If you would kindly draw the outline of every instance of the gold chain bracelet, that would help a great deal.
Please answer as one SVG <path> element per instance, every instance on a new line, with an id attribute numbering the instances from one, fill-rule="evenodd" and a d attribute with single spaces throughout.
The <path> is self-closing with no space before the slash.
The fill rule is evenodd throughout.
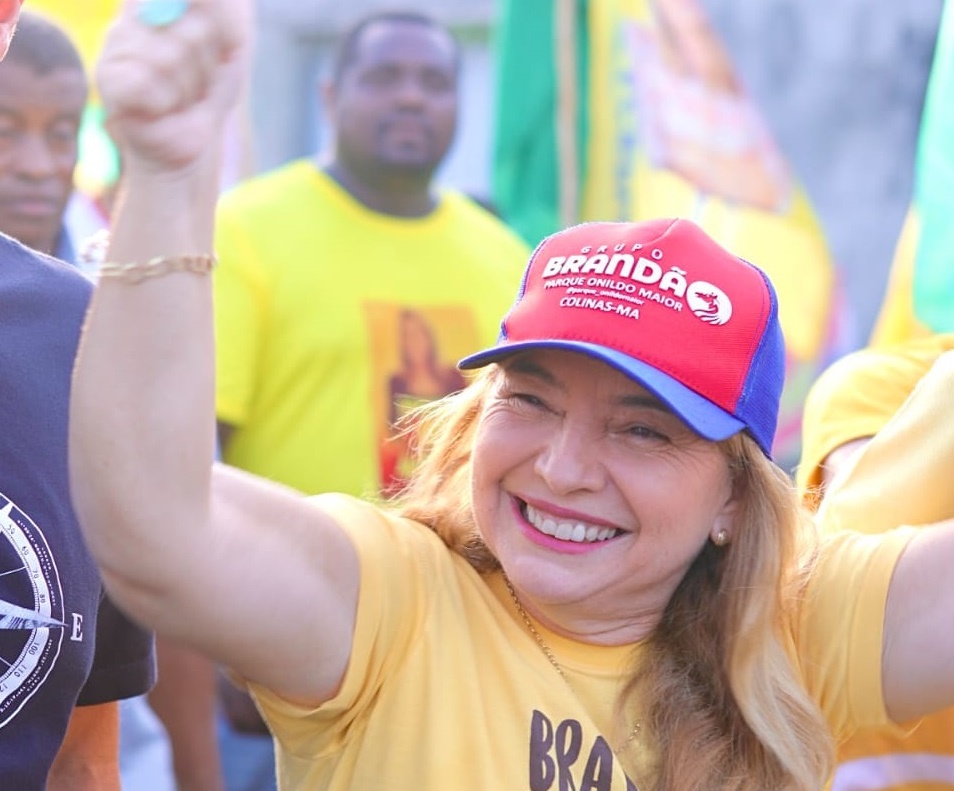
<path id="1" fill-rule="evenodd" d="M 217 263 L 216 255 L 210 254 L 194 254 L 192 255 L 162 256 L 153 258 L 148 261 L 121 264 L 117 263 L 103 263 L 99 268 L 99 276 L 105 278 L 114 278 L 130 284 L 138 284 L 149 278 L 157 277 L 176 272 L 190 272 L 195 274 L 208 275 Z"/>

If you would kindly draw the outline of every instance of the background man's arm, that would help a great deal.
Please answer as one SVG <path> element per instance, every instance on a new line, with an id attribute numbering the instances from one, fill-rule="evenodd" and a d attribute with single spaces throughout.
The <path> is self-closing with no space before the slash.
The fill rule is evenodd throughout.
<path id="1" fill-rule="evenodd" d="M 163 724 L 170 737 L 178 791 L 222 791 L 224 784 L 217 739 L 217 702 L 216 671 L 214 663 L 200 653 L 158 635 L 156 641 L 158 669 L 158 681 L 148 696 L 151 707 Z"/>
<path id="2" fill-rule="evenodd" d="M 121 791 L 118 756 L 119 744 L 119 723 L 118 702 L 75 707 L 64 740 L 49 773 L 47 791 Z"/>

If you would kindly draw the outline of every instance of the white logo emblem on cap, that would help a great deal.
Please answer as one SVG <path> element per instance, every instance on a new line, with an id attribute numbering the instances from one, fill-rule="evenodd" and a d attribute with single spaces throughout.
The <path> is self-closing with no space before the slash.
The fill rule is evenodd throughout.
<path id="1" fill-rule="evenodd" d="M 718 326 L 725 325 L 732 317 L 732 305 L 727 295 L 719 288 L 709 283 L 699 280 L 691 285 L 687 293 L 687 302 L 694 315 L 706 323 Z"/>

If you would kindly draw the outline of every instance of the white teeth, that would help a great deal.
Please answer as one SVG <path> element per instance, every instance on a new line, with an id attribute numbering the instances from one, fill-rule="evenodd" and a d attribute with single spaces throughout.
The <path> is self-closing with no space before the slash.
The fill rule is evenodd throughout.
<path id="1" fill-rule="evenodd" d="M 526 515 L 529 522 L 538 530 L 543 533 L 565 541 L 571 541 L 577 543 L 589 543 L 605 541 L 617 535 L 619 531 L 612 528 L 603 528 L 578 522 L 558 522 L 551 517 L 547 517 L 537 511 L 531 505 L 526 505 Z"/>

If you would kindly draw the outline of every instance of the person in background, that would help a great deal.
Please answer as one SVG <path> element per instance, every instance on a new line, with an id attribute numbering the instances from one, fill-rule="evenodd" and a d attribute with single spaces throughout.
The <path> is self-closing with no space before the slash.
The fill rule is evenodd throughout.
<path id="1" fill-rule="evenodd" d="M 91 286 L 77 270 L 48 256 L 69 249 L 60 222 L 70 192 L 77 123 L 86 95 L 86 81 L 70 47 L 36 19 L 28 18 L 15 39 L 21 0 L 0 0 L 0 59 L 13 49 L 11 60 L 0 65 L 0 229 L 23 237 L 24 243 L 0 232 L 0 543 L 0 787 L 25 791 L 120 791 L 118 700 L 146 693 L 155 678 L 152 635 L 130 621 L 105 597 L 100 575 L 84 545 L 70 501 L 66 463 L 68 402 L 72 365 Z"/>
<path id="2" fill-rule="evenodd" d="M 529 250 L 506 226 L 463 194 L 439 187 L 434 178 L 454 138 L 458 111 L 459 50 L 451 34 L 431 18 L 414 12 L 388 11 L 364 18 L 342 37 L 325 96 L 335 140 L 321 157 L 297 161 L 244 183 L 222 196 L 217 219 L 216 248 L 220 264 L 214 276 L 218 346 L 217 411 L 223 460 L 311 494 L 331 487 L 362 495 L 378 492 L 382 485 L 378 438 L 391 413 L 390 375 L 401 364 L 393 343 L 409 310 L 429 323 L 444 364 L 492 340 Z M 333 448 L 334 462 L 314 464 L 314 446 Z M 356 379 L 365 383 L 363 398 L 342 398 Z"/>
<path id="3" fill-rule="evenodd" d="M 80 127 L 88 93 L 88 82 L 81 56 L 66 31 L 44 15 L 23 11 L 6 58 L 0 66 L 0 231 L 33 249 L 76 266 L 89 226 L 78 236 L 70 224 L 68 210 L 74 196 L 73 173 L 77 163 Z M 120 773 L 125 786 L 141 791 L 218 791 L 222 787 L 215 735 L 216 697 L 212 665 L 180 647 L 160 639 L 157 647 L 159 678 L 148 697 L 135 696 L 120 702 Z"/>
<path id="4" fill-rule="evenodd" d="M 462 387 L 463 380 L 453 367 L 458 358 L 492 341 L 529 250 L 503 223 L 464 194 L 438 186 L 436 175 L 454 139 L 458 115 L 460 52 L 450 32 L 428 16 L 409 11 L 386 11 L 363 18 L 342 36 L 324 95 L 335 139 L 322 156 L 299 160 L 240 185 L 222 197 L 217 217 L 216 248 L 220 264 L 213 278 L 218 358 L 216 406 L 224 462 L 311 494 L 332 489 L 371 497 L 399 492 L 410 466 L 411 437 L 393 427 L 408 393 L 398 380 L 407 354 L 394 341 L 414 329 L 413 342 L 427 341 L 429 371 L 453 371 L 431 381 L 415 397 L 434 399 Z M 242 731 L 265 731 L 257 712 L 225 686 L 226 708 Z"/>
<path id="5" fill-rule="evenodd" d="M 725 250 L 691 221 L 597 222 L 565 229 L 543 240 L 531 257 L 497 344 L 459 361 L 464 370 L 482 369 L 462 391 L 425 407 L 418 424 L 420 459 L 400 500 L 383 505 L 336 492 L 314 497 L 226 465 L 212 465 L 215 351 L 212 283 L 218 135 L 242 83 L 249 38 L 237 0 L 203 0 L 161 27 L 146 24 L 127 5 L 106 46 L 99 81 L 127 169 L 112 241 L 86 321 L 72 389 L 69 469 L 82 530 L 116 600 L 153 627 L 212 654 L 250 685 L 275 734 L 283 789 L 459 789 L 516 788 L 818 790 L 830 780 L 834 739 L 860 726 L 907 721 L 954 702 L 954 637 L 947 628 L 954 603 L 954 489 L 938 487 L 944 520 L 930 529 L 901 528 L 877 537 L 844 532 L 821 542 L 784 471 L 769 459 L 778 416 L 785 353 L 773 286 L 761 270 Z M 934 424 L 932 433 L 890 460 L 945 472 L 954 464 L 954 424 L 949 417 L 954 355 L 942 355 L 898 415 L 909 422 Z M 868 508 L 884 505 L 869 484 L 887 474 L 883 462 L 864 474 L 859 464 L 829 492 L 829 504 L 865 488 Z M 613 281 L 594 296 L 571 291 L 589 273 Z M 628 301 L 628 287 L 640 281 L 645 290 Z"/>
<path id="6" fill-rule="evenodd" d="M 884 430 L 880 443 L 895 450 L 899 459 L 909 457 L 911 448 L 888 441 L 889 427 L 908 398 L 941 355 L 954 350 L 954 334 L 940 334 L 875 349 L 863 349 L 843 357 L 823 372 L 808 394 L 803 422 L 803 459 L 796 471 L 796 482 L 806 504 L 815 511 L 822 503 L 825 490 L 859 460 L 869 443 Z M 838 746 L 839 762 L 830 791 L 937 791 L 954 788 L 954 709 L 945 709 L 905 728 L 865 729 Z M 882 499 L 893 505 L 844 517 L 843 523 L 868 534 L 889 530 L 899 517 L 912 524 L 933 522 L 944 517 L 943 501 L 933 486 L 949 487 L 950 470 L 939 469 L 932 474 L 934 459 L 926 459 L 923 465 L 895 464 L 893 474 L 886 476 Z M 870 453 L 884 456 L 885 448 L 878 446 Z M 920 430 L 930 433 L 935 428 L 926 422 Z"/>
<path id="7" fill-rule="evenodd" d="M 75 262 L 75 248 L 63 221 L 68 203 L 73 193 L 73 173 L 78 159 L 78 137 L 88 94 L 88 82 L 81 58 L 66 33 L 52 22 L 37 14 L 24 13 L 18 33 L 0 70 L 0 230 L 35 250 L 71 263 Z"/>
<path id="8" fill-rule="evenodd" d="M 827 368 L 813 384 L 805 406 L 804 420 L 807 425 L 803 434 L 803 455 L 795 471 L 795 482 L 807 506 L 815 512 L 820 504 L 826 488 L 839 470 L 845 467 L 894 415 L 910 395 L 917 383 L 943 353 L 954 348 L 954 334 L 938 334 L 915 338 L 881 347 L 861 349 L 844 356 Z"/>

